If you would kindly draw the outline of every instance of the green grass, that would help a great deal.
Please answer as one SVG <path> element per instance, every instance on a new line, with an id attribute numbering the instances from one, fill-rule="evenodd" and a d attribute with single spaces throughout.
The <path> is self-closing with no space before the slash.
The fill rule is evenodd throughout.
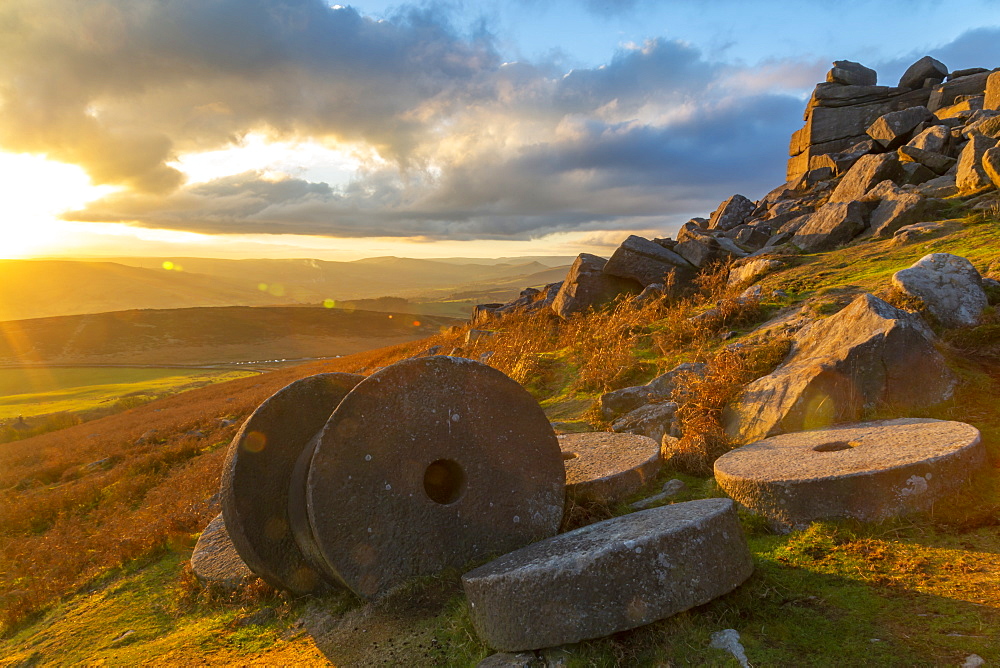
<path id="1" fill-rule="evenodd" d="M 200 369 L 154 368 L 108 368 L 90 367 L 64 368 L 22 367 L 0 369 L 0 419 L 8 419 L 21 415 L 27 417 L 58 413 L 76 414 L 103 408 L 125 398 L 140 400 L 164 396 L 216 382 L 229 380 L 253 374 L 245 371 L 216 371 Z"/>

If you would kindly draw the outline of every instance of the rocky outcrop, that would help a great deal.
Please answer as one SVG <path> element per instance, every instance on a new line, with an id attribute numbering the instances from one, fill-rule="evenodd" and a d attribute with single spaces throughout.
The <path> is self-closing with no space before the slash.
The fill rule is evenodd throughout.
<path id="1" fill-rule="evenodd" d="M 898 187 L 890 181 L 885 181 L 874 188 L 865 198 L 878 202 L 870 216 L 868 234 L 876 238 L 887 238 L 893 236 L 898 229 L 921 221 L 937 207 L 941 205 L 941 200 L 926 197 L 910 186 Z"/>
<path id="2" fill-rule="evenodd" d="M 834 190 L 829 199 L 831 203 L 859 200 L 874 186 L 886 180 L 899 183 L 903 177 L 902 167 L 895 153 L 885 153 L 862 156 L 847 173 Z"/>
<path id="3" fill-rule="evenodd" d="M 613 276 L 603 271 L 607 261 L 591 254 L 583 253 L 575 260 L 552 303 L 552 309 L 560 317 L 566 319 L 575 314 L 584 312 L 588 309 L 606 304 L 622 293 L 639 293 L 643 286 L 635 280 Z"/>
<path id="4" fill-rule="evenodd" d="M 947 327 L 969 327 L 978 324 L 982 313 L 987 305 L 987 298 L 982 285 L 982 278 L 974 266 L 966 258 L 946 253 L 933 253 L 925 256 L 909 268 L 896 272 L 892 279 L 893 285 L 910 295 L 919 298 L 935 318 Z"/>
<path id="5" fill-rule="evenodd" d="M 914 130 L 923 123 L 935 118 L 924 106 L 915 106 L 899 111 L 891 112 L 880 117 L 871 125 L 867 129 L 867 133 L 886 150 L 893 150 L 904 144 L 911 139 Z"/>
<path id="6" fill-rule="evenodd" d="M 848 242 L 864 230 L 867 226 L 872 207 L 870 203 L 855 201 L 830 202 L 811 215 L 795 233 L 792 243 L 807 253 L 830 249 Z"/>
<path id="7" fill-rule="evenodd" d="M 666 279 L 671 274 L 675 275 L 671 282 L 675 285 L 685 285 L 695 273 L 695 267 L 677 253 L 657 243 L 632 234 L 619 247 L 603 267 L 603 273 L 613 279 L 634 281 L 643 287 L 656 283 L 664 284 Z"/>
<path id="8" fill-rule="evenodd" d="M 956 176 L 956 184 L 960 192 L 974 192 L 993 185 L 983 166 L 983 157 L 987 150 L 994 147 L 998 141 L 982 134 L 974 134 L 968 141 L 960 154 Z"/>
<path id="9" fill-rule="evenodd" d="M 985 92 L 984 109 L 993 110 L 1000 110 L 1000 72 L 994 72 L 988 76 Z"/>
<path id="10" fill-rule="evenodd" d="M 823 427 L 836 423 L 857 420 L 864 410 L 881 405 L 893 405 L 903 412 L 908 408 L 935 404 L 951 396 L 955 380 L 932 341 L 933 335 L 916 315 L 900 310 L 868 293 L 856 298 L 849 306 L 829 318 L 815 322 L 800 331 L 787 358 L 776 371 L 748 385 L 724 416 L 727 433 L 741 442 L 749 442 L 779 433 Z"/>
<path id="11" fill-rule="evenodd" d="M 707 227 L 710 229 L 729 230 L 745 222 L 748 217 L 752 214 L 756 206 L 753 202 L 738 193 L 721 203 L 711 216 Z"/>
<path id="12" fill-rule="evenodd" d="M 930 56 L 925 56 L 910 66 L 903 74 L 898 85 L 905 88 L 915 89 L 926 87 L 931 80 L 934 85 L 942 83 L 948 75 L 948 69 L 944 64 Z"/>

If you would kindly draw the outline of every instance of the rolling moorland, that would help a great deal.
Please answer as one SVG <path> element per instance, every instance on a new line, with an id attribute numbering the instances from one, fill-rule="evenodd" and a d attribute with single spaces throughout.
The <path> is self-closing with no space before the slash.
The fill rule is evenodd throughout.
<path id="1" fill-rule="evenodd" d="M 521 258 L 492 265 L 386 257 L 349 262 L 334 262 L 315 260 L 228 260 L 197 258 L 119 258 L 97 261 L 56 260 L 0 260 L 0 283 L 17 289 L 6 290 L 0 303 L 0 321 L 138 309 L 166 309 L 195 307 L 312 304 L 391 296 L 407 298 L 414 302 L 413 312 L 455 317 L 467 317 L 474 303 L 510 298 L 526 285 L 540 285 L 561 279 L 568 263 L 566 258 L 543 258 L 553 266 Z"/>
<path id="2" fill-rule="evenodd" d="M 771 370 L 788 347 L 780 338 L 752 345 L 752 333 L 760 324 L 798 308 L 820 317 L 839 311 L 860 290 L 888 295 L 890 274 L 933 251 L 964 255 L 987 274 L 1000 241 L 1000 220 L 993 214 L 972 211 L 951 218 L 946 233 L 909 244 L 873 240 L 838 250 L 794 256 L 788 267 L 763 279 L 764 295 L 780 288 L 782 295 L 747 301 L 725 283 L 725 267 L 702 278 L 697 295 L 643 304 L 627 298 L 612 309 L 559 321 L 540 315 L 508 318 L 498 336 L 465 347 L 462 332 L 441 334 L 402 345 L 217 384 L 159 400 L 113 416 L 0 447 L 0 554 L 5 666 L 101 660 L 120 665 L 147 661 L 365 664 L 471 665 L 489 653 L 472 630 L 455 572 L 420 581 L 390 599 L 369 606 L 348 596 L 293 600 L 257 582 L 231 597 L 197 584 L 185 566 L 196 536 L 219 509 L 213 502 L 225 449 L 240 423 L 263 399 L 292 380 L 322 371 L 367 372 L 436 345 L 459 347 L 470 358 L 492 349 L 491 363 L 524 384 L 564 429 L 603 428 L 592 405 L 603 390 L 641 382 L 681 361 L 714 361 L 712 374 L 686 387 L 685 425 L 707 430 L 742 384 Z M 849 521 L 816 523 L 804 531 L 779 536 L 751 515 L 742 516 L 757 568 L 749 583 L 714 602 L 649 626 L 562 650 L 570 665 L 729 665 L 734 660 L 709 646 L 708 635 L 722 628 L 737 628 L 754 665 L 955 665 L 974 652 L 990 663 L 1000 660 L 995 640 L 1000 632 L 1000 525 L 1000 485 L 994 468 L 972 480 L 956 500 L 922 516 L 867 525 Z M 979 327 L 941 332 L 943 352 L 962 381 L 953 399 L 921 414 L 970 422 L 981 430 L 994 463 L 1000 455 L 1000 415 L 994 399 L 1000 389 L 1000 325 L 993 306 Z M 665 470 L 657 482 L 679 476 L 689 487 L 677 500 L 721 495 L 710 476 Z M 569 509 L 567 528 L 628 511 L 624 507 Z M 722 315 L 690 320 L 722 303 Z"/>

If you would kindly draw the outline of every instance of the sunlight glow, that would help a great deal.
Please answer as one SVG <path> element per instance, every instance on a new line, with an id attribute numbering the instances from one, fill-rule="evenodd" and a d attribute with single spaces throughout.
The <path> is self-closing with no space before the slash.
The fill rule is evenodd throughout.
<path id="1" fill-rule="evenodd" d="M 0 216 L 0 231 L 3 235 L 0 251 L 1 258 L 22 258 L 45 252 L 56 252 L 65 246 L 65 234 L 69 229 L 69 225 L 56 219 L 59 213 L 82 207 L 85 203 L 114 191 L 114 187 L 93 185 L 81 167 L 52 161 L 38 155 L 0 153 L 0 181 L 3 185 L 3 212 Z"/>

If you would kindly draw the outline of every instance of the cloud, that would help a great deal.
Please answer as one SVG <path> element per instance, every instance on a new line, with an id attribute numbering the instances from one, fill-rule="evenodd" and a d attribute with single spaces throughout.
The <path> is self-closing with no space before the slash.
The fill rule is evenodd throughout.
<path id="1" fill-rule="evenodd" d="M 950 42 L 939 46 L 914 51 L 905 56 L 873 65 L 879 73 L 879 82 L 884 85 L 895 85 L 907 68 L 923 56 L 930 55 L 944 63 L 951 71 L 976 67 L 991 69 L 1000 63 L 1000 26 L 978 28 L 966 31 Z"/>
<path id="2" fill-rule="evenodd" d="M 67 3 L 57 0 L 6 0 L 0 8 L 0 144 L 6 150 L 42 153 L 83 166 L 97 182 L 123 185 L 124 189 L 65 216 L 72 221 L 113 222 L 213 233 L 288 233 L 350 237 L 381 236 L 466 239 L 531 238 L 559 231 L 672 228 L 736 192 L 757 198 L 782 180 L 788 135 L 800 125 L 805 82 L 817 79 L 817 63 L 771 62 L 748 68 L 715 62 L 689 43 L 662 39 L 622 48 L 602 67 L 561 72 L 554 62 L 502 63 L 487 29 L 463 36 L 440 7 L 406 9 L 379 21 L 348 8 L 331 8 L 319 0 L 109 0 Z M 382 159 L 366 164 L 348 184 L 326 184 L 249 172 L 204 183 L 186 184 L 170 164 L 180 153 L 224 147 L 253 132 L 277 139 L 316 139 L 375 151 Z"/>

